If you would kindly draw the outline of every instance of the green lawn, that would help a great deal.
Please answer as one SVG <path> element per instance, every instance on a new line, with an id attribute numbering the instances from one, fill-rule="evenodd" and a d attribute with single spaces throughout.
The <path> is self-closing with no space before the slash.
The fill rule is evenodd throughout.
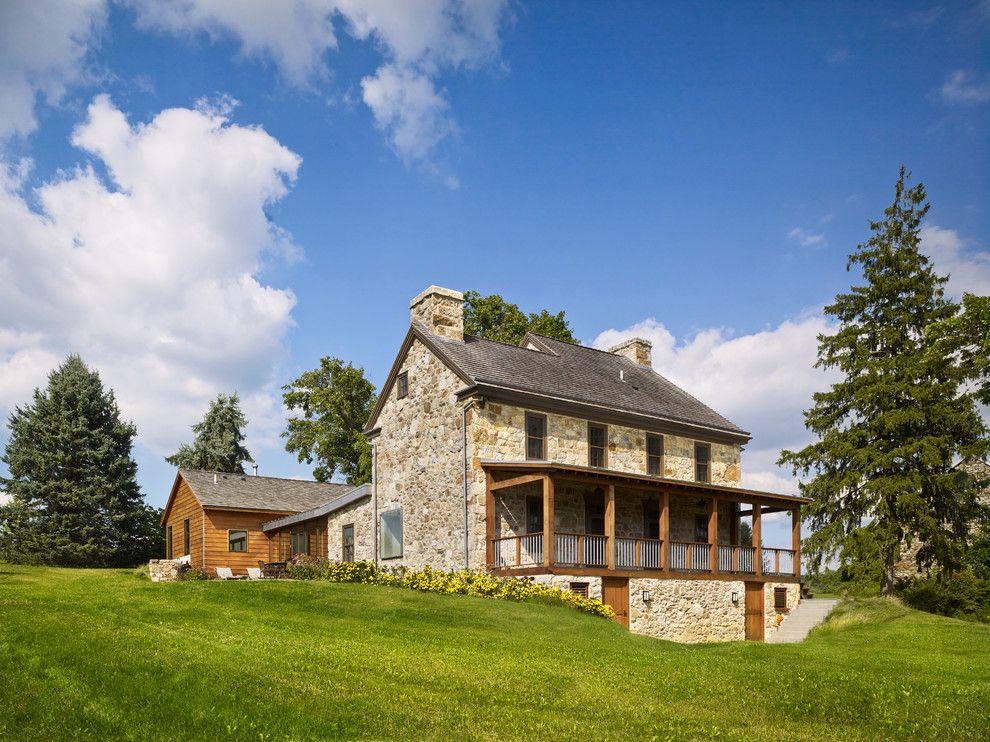
<path id="1" fill-rule="evenodd" d="M 567 608 L 418 593 L 402 589 L 306 582 L 153 584 L 131 571 L 26 568 L 0 565 L 0 739 L 213 739 L 442 738 L 875 739 L 882 738 L 985 739 L 990 728 L 990 627 L 923 614 L 881 601 L 850 604 L 800 646 L 746 644 L 683 646 L 631 635 L 611 623 Z"/>

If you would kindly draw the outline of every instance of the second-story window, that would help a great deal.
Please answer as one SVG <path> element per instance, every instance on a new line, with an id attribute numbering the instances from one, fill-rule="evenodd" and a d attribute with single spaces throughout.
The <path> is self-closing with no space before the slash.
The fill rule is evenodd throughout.
<path id="1" fill-rule="evenodd" d="M 397 377 L 397 398 L 401 399 L 408 395 L 408 372 L 404 372 Z"/>
<path id="2" fill-rule="evenodd" d="M 646 439 L 647 457 L 647 474 L 655 476 L 663 476 L 663 438 L 659 435 L 647 435 Z"/>
<path id="3" fill-rule="evenodd" d="M 710 468 L 711 448 L 709 444 L 705 443 L 695 443 L 696 482 L 710 482 Z"/>
<path id="4" fill-rule="evenodd" d="M 589 450 L 589 466 L 594 467 L 603 468 L 606 466 L 607 458 L 606 454 L 607 448 L 607 429 L 605 425 L 589 424 L 588 430 Z"/>
<path id="5" fill-rule="evenodd" d="M 545 416 L 531 413 L 526 413 L 525 418 L 526 440 L 526 458 L 534 460 L 545 460 L 546 454 L 546 423 L 547 421 Z"/>

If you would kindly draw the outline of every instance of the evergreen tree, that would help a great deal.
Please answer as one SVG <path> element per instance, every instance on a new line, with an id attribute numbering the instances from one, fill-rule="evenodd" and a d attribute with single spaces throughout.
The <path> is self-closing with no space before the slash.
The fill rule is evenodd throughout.
<path id="1" fill-rule="evenodd" d="M 12 494 L 12 502 L 0 509 L 0 557 L 11 561 L 75 566 L 131 566 L 163 551 L 163 532 L 156 522 L 161 513 L 146 506 L 135 479 L 137 467 L 130 453 L 136 431 L 132 423 L 122 421 L 112 390 L 105 390 L 98 374 L 73 355 L 49 375 L 47 389 L 35 391 L 32 403 L 15 409 L 8 422 L 11 435 L 2 458 L 10 472 L 9 478 L 0 479 L 0 486 Z"/>
<path id="2" fill-rule="evenodd" d="M 337 472 L 344 476 L 348 483 L 356 485 L 371 481 L 371 447 L 362 431 L 377 400 L 376 388 L 365 378 L 363 370 L 334 357 L 322 357 L 319 368 L 306 372 L 284 387 L 284 403 L 287 409 L 302 412 L 302 417 L 289 418 L 287 430 L 281 435 L 287 439 L 286 450 L 296 454 L 300 462 L 317 463 L 313 476 L 319 481 L 330 481 Z"/>
<path id="3" fill-rule="evenodd" d="M 208 470 L 244 474 L 243 461 L 254 461 L 243 444 L 244 436 L 242 430 L 248 423 L 239 406 L 239 399 L 236 393 L 228 396 L 221 393 L 210 405 L 202 421 L 191 426 L 195 436 L 192 445 L 182 444 L 176 453 L 166 458 L 169 463 L 179 468 Z"/>
<path id="4" fill-rule="evenodd" d="M 464 315 L 464 329 L 467 334 L 512 344 L 519 344 L 527 332 L 531 331 L 537 334 L 570 342 L 576 342 L 563 310 L 554 314 L 544 309 L 537 313 L 524 314 L 516 304 L 507 302 L 498 294 L 483 297 L 477 291 L 469 291 L 465 294 Z"/>
<path id="5" fill-rule="evenodd" d="M 783 451 L 780 460 L 802 475 L 815 474 L 801 489 L 813 501 L 807 508 L 813 530 L 804 547 L 814 570 L 837 553 L 844 566 L 862 554 L 865 542 L 878 557 L 883 593 L 893 593 L 893 569 L 901 543 L 918 538 L 925 544 L 918 559 L 925 566 L 936 565 L 948 573 L 960 566 L 969 535 L 968 526 L 978 509 L 975 488 L 952 468 L 956 458 L 981 457 L 987 452 L 987 431 L 976 410 L 971 389 L 975 380 L 973 366 L 962 362 L 965 338 L 945 323 L 958 315 L 960 307 L 943 296 L 946 278 L 937 275 L 919 249 L 919 227 L 929 207 L 922 183 L 908 189 L 903 166 L 896 184 L 894 200 L 881 221 L 871 222 L 872 236 L 851 255 L 846 269 L 860 266 L 866 283 L 840 295 L 825 311 L 840 322 L 837 334 L 819 336 L 818 367 L 839 369 L 845 377 L 825 392 L 814 394 L 814 406 L 805 413 L 806 426 L 821 439 L 797 452 Z"/>

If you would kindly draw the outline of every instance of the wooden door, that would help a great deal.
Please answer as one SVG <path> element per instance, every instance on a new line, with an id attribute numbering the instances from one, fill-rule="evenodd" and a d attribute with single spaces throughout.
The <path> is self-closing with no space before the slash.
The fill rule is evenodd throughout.
<path id="1" fill-rule="evenodd" d="M 745 639 L 752 641 L 764 641 L 764 587 L 762 583 L 746 582 L 745 587 Z"/>
<path id="2" fill-rule="evenodd" d="M 614 610 L 615 614 L 614 620 L 628 628 L 629 624 L 629 582 L 627 578 L 602 577 L 602 588 L 603 602 Z"/>

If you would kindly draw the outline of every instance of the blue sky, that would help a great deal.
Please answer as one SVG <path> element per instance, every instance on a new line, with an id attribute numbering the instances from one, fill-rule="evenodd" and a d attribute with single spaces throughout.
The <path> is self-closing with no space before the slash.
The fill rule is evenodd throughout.
<path id="1" fill-rule="evenodd" d="M 527 309 L 564 309 L 581 341 L 602 346 L 635 333 L 655 343 L 655 367 L 755 434 L 743 462 L 751 485 L 792 492 L 794 481 L 772 464 L 781 447 L 805 443 L 800 412 L 828 378 L 812 370 L 816 332 L 828 329 L 820 308 L 855 278 L 845 271 L 846 255 L 867 236 L 867 221 L 887 206 L 901 162 L 926 184 L 933 204 L 925 240 L 938 269 L 953 274 L 950 292 L 990 293 L 990 157 L 990 3 L 616 4 L 432 0 L 398 4 L 368 0 L 299 0 L 274 11 L 259 4 L 107 2 L 9 4 L 0 13 L 0 160 L 4 173 L 0 195 L 0 413 L 25 400 L 60 356 L 75 351 L 100 370 L 139 427 L 140 480 L 150 502 L 162 505 L 174 472 L 164 463 L 216 392 L 239 390 L 252 419 L 249 443 L 264 473 L 302 477 L 309 473 L 281 449 L 278 387 L 329 354 L 354 361 L 380 384 L 408 323 L 408 300 L 429 284 L 501 294 Z"/>

